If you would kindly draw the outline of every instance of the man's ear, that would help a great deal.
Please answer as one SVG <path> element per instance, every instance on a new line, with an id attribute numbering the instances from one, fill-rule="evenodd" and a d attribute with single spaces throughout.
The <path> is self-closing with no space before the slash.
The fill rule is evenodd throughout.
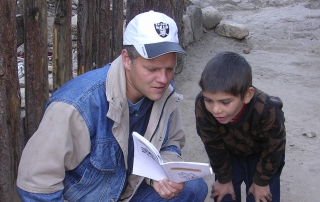
<path id="1" fill-rule="evenodd" d="M 250 102 L 254 95 L 255 91 L 256 90 L 252 87 L 249 87 L 249 88 L 246 93 L 244 99 L 244 103 L 247 104 Z"/>
<path id="2" fill-rule="evenodd" d="M 121 54 L 123 62 L 125 69 L 130 70 L 130 65 L 131 61 L 129 57 L 128 52 L 126 49 L 123 49 Z"/>

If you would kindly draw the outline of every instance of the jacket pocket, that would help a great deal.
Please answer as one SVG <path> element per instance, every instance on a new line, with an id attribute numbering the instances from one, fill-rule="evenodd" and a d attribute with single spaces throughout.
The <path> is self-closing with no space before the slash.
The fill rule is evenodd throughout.
<path id="1" fill-rule="evenodd" d="M 119 161 L 123 159 L 122 157 L 121 159 L 122 152 L 116 140 L 112 141 L 105 141 L 96 143 L 92 145 L 92 148 L 90 160 L 91 164 L 97 169 L 103 172 L 109 172 L 114 170 L 118 167 L 120 163 Z"/>
<path id="2" fill-rule="evenodd" d="M 91 152 L 81 163 L 76 169 L 67 172 L 66 177 L 64 181 L 65 185 L 65 194 L 64 192 L 65 199 L 71 202 L 78 201 L 76 202 L 89 201 L 98 201 L 105 196 L 112 197 L 116 197 L 106 193 L 116 193 L 115 190 L 120 190 L 124 183 L 115 184 L 115 180 L 121 181 L 121 179 L 125 174 L 124 164 L 122 152 L 116 141 L 114 141 L 103 141 L 93 144 L 92 143 Z"/>

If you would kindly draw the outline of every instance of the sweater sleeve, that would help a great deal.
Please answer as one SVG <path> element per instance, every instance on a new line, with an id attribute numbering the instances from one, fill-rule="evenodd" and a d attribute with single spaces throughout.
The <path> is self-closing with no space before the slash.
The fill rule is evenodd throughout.
<path id="1" fill-rule="evenodd" d="M 196 125 L 197 132 L 203 142 L 212 167 L 216 176 L 217 176 L 219 182 L 224 184 L 230 182 L 233 178 L 231 169 L 230 158 L 229 153 L 224 143 L 221 135 L 219 131 L 217 123 L 212 115 L 205 108 L 203 100 L 199 94 L 196 99 L 195 107 Z"/>
<path id="2" fill-rule="evenodd" d="M 17 186 L 26 192 L 38 194 L 48 194 L 59 193 L 64 187 L 62 182 L 63 182 L 65 175 L 65 171 L 73 169 L 79 164 L 90 151 L 90 137 L 88 129 L 82 117 L 74 107 L 68 104 L 59 102 L 54 102 L 48 106 L 38 129 L 29 140 L 23 151 L 18 171 Z M 24 194 L 25 198 L 31 194 Z"/>
<path id="3" fill-rule="evenodd" d="M 273 176 L 280 166 L 281 159 L 284 155 L 286 142 L 286 134 L 284 122 L 285 120 L 283 111 L 281 110 L 282 106 L 282 102 L 279 98 L 275 97 L 270 97 L 270 99 L 263 102 L 263 104 L 257 102 L 255 108 L 259 113 L 254 119 L 259 120 L 261 125 L 260 128 L 259 137 L 261 137 L 261 144 L 262 150 L 259 162 L 258 162 L 255 173 L 253 177 L 253 182 L 260 186 L 264 186 L 268 185 L 270 178 Z"/>

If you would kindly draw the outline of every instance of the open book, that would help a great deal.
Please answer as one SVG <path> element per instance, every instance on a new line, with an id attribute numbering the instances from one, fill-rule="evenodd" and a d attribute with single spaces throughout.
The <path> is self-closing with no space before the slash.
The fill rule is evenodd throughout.
<path id="1" fill-rule="evenodd" d="M 133 174 L 149 178 L 157 181 L 162 180 L 166 178 L 171 181 L 178 183 L 196 179 L 209 175 L 213 174 L 211 166 L 207 163 L 187 162 L 170 162 L 164 163 L 157 149 L 145 138 L 136 132 L 133 132 L 134 152 Z"/>

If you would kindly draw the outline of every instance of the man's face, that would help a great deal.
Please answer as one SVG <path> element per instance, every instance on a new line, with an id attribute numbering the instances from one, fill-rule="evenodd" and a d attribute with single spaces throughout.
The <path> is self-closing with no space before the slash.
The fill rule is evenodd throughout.
<path id="1" fill-rule="evenodd" d="M 230 122 L 241 110 L 244 103 L 241 99 L 240 96 L 235 96 L 231 94 L 223 92 L 214 93 L 210 93 L 203 91 L 204 102 L 207 110 L 214 116 L 216 120 L 223 124 L 226 124 Z"/>
<path id="2" fill-rule="evenodd" d="M 137 103 L 143 96 L 147 97 L 151 100 L 155 101 L 160 99 L 163 95 L 165 91 L 168 87 L 174 75 L 177 62 L 176 61 L 176 53 L 168 53 L 153 59 L 146 59 L 140 56 L 132 63 L 128 56 L 126 50 L 123 50 L 122 55 L 126 71 L 127 91 L 127 98 L 133 103 Z"/>

